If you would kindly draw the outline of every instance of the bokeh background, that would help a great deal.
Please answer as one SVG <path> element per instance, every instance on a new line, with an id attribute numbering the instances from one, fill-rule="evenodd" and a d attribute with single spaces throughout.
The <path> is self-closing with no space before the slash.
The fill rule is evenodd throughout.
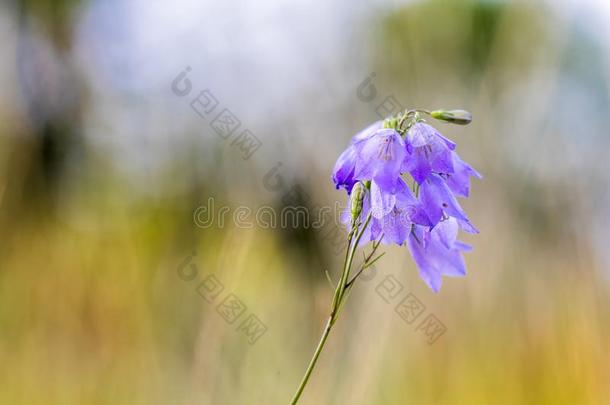
<path id="1" fill-rule="evenodd" d="M 303 396 L 302 404 L 610 404 L 610 166 L 608 162 L 610 103 L 610 3 L 604 0 L 492 1 L 273 1 L 5 0 L 0 8 L 0 404 L 287 404 L 308 362 L 328 313 L 332 292 L 324 272 L 337 277 L 343 233 L 330 221 L 321 229 L 303 226 L 271 229 L 238 227 L 229 217 L 239 207 L 333 206 L 345 198 L 328 180 L 335 160 L 354 133 L 374 120 L 395 100 L 404 107 L 469 109 L 475 118 L 467 128 L 438 123 L 438 129 L 458 143 L 458 153 L 485 175 L 462 204 L 482 234 L 461 237 L 475 247 L 467 256 L 468 277 L 445 280 L 441 293 L 433 294 L 419 278 L 406 248 L 391 247 L 373 271 L 356 286 Z M 210 124 L 225 107 L 241 122 L 238 133 L 247 128 L 262 144 L 248 160 L 233 136 L 223 140 Z M 225 223 L 197 223 L 197 207 L 207 207 L 209 199 L 232 210 Z M 413 323 L 404 322 L 394 308 L 409 292 L 426 308 Z M 432 343 L 418 325 L 430 314 L 443 323 L 446 332 Z M 213 113 L 198 115 L 190 104 L 204 90 L 219 103 Z M 220 305 L 236 296 L 246 309 L 230 324 Z M 252 337 L 239 327 L 251 313 L 264 324 L 265 332 Z M 379 292 L 392 276 L 404 289 L 388 304 Z M 189 84 L 181 80 L 182 93 L 171 85 L 187 67 Z M 201 285 L 223 289 L 217 296 L 202 294 Z"/>

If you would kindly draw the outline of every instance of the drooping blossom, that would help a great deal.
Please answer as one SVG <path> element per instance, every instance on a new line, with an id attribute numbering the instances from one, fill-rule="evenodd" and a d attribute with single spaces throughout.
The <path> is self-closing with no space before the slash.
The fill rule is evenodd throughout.
<path id="1" fill-rule="evenodd" d="M 455 218 L 450 217 L 440 222 L 431 230 L 421 226 L 416 226 L 410 234 L 408 240 L 408 248 L 419 270 L 421 277 L 434 292 L 439 292 L 442 282 L 442 276 L 448 276 L 457 277 L 466 275 L 466 267 L 462 256 L 462 252 L 471 250 L 470 246 L 457 240 L 458 228 L 458 224 Z"/>
<path id="2" fill-rule="evenodd" d="M 340 155 L 333 170 L 332 178 L 337 189 L 344 188 L 349 194 L 353 186 L 357 181 L 354 177 L 355 168 L 358 157 L 357 152 L 357 148 L 354 144 L 367 139 L 374 135 L 377 130 L 381 129 L 382 121 L 377 121 L 355 135 L 347 149 Z"/>
<path id="3" fill-rule="evenodd" d="M 410 155 L 403 163 L 403 172 L 409 172 L 415 181 L 420 184 L 433 172 L 449 174 L 454 172 L 452 153 L 456 146 L 456 144 L 441 135 L 436 129 L 429 125 L 421 122 L 413 125 L 407 133 L 406 138 L 407 145 Z"/>
<path id="4" fill-rule="evenodd" d="M 381 127 L 376 123 L 354 136 L 350 145 L 340 156 L 335 165 L 333 172 L 333 180 L 337 188 L 344 188 L 349 192 L 357 180 L 375 180 L 380 186 L 389 191 L 393 191 L 400 175 L 400 170 L 407 152 L 404 140 L 395 129 Z"/>
<path id="5" fill-rule="evenodd" d="M 456 144 L 444 136 L 433 127 L 419 120 L 412 123 L 407 131 L 398 128 L 397 119 L 374 123 L 353 137 L 347 149 L 340 155 L 333 172 L 333 180 L 337 188 L 345 188 L 349 195 L 357 181 L 367 185 L 364 197 L 361 219 L 371 215 L 370 222 L 361 239 L 361 244 L 381 238 L 381 243 L 402 245 L 406 242 L 421 276 L 434 292 L 438 292 L 443 275 L 450 276 L 465 275 L 465 268 L 462 253 L 471 248 L 456 239 L 459 228 L 470 233 L 478 233 L 455 197 L 468 197 L 470 190 L 470 177 L 482 178 L 480 174 L 455 153 Z M 448 122 L 464 124 L 472 118 L 467 113 L 456 110 L 449 117 Z M 350 230 L 352 218 L 347 212 L 341 219 Z M 408 183 L 412 184 L 415 194 L 411 190 Z M 437 115 L 444 116 L 446 112 Z"/>
<path id="6" fill-rule="evenodd" d="M 374 183 L 371 183 L 371 203 L 373 220 L 384 235 L 382 241 L 387 244 L 394 243 L 401 246 L 405 241 L 414 224 L 429 226 L 433 225 L 428 216 L 423 205 L 413 194 L 405 182 L 400 178 L 397 183 L 396 192 L 392 194 L 385 192 L 378 186 Z"/>
<path id="7" fill-rule="evenodd" d="M 427 177 L 425 181 L 421 184 L 420 191 L 420 198 L 432 223 L 436 224 L 440 222 L 443 217 L 447 216 L 455 218 L 458 222 L 463 230 L 470 233 L 478 233 L 478 231 L 470 222 L 464 211 L 459 204 L 456 198 L 449 187 L 441 176 L 433 173 Z"/>
<path id="8" fill-rule="evenodd" d="M 395 194 L 385 193 L 373 179 L 366 190 L 363 199 L 361 218 L 365 218 L 371 212 L 370 222 L 361 239 L 362 244 L 375 240 L 383 234 L 382 243 L 403 245 L 413 225 L 417 224 L 431 227 L 432 223 L 420 201 L 416 198 L 403 180 L 399 178 Z M 341 217 L 341 221 L 349 229 L 351 225 L 351 210 L 347 207 Z"/>
<path id="9" fill-rule="evenodd" d="M 356 153 L 354 148 L 350 146 L 340 155 L 335 165 L 332 178 L 335 184 L 337 189 L 344 188 L 349 194 L 356 181 L 354 178 L 354 174 L 356 158 Z"/>
<path id="10" fill-rule="evenodd" d="M 457 153 L 453 153 L 453 162 L 454 172 L 445 176 L 446 183 L 454 194 L 459 197 L 468 197 L 470 189 L 470 177 L 475 177 L 481 180 L 482 176 L 478 172 L 460 158 Z"/>
<path id="11" fill-rule="evenodd" d="M 323 347 L 354 282 L 362 272 L 382 256 L 373 257 L 381 243 L 402 245 L 406 243 L 423 280 L 435 293 L 440 290 L 444 276 L 465 276 L 466 270 L 462 252 L 471 250 L 470 246 L 457 240 L 459 229 L 474 233 L 478 232 L 468 218 L 455 197 L 465 197 L 469 195 L 470 177 L 481 177 L 478 173 L 455 154 L 456 144 L 422 121 L 423 114 L 442 121 L 463 125 L 471 123 L 472 115 L 465 110 L 440 110 L 430 111 L 417 109 L 405 111 L 399 115 L 373 124 L 353 137 L 348 147 L 339 157 L 334 168 L 332 178 L 337 188 L 344 188 L 349 196 L 349 207 L 342 213 L 342 220 L 348 228 L 348 248 L 342 272 L 333 295 L 332 306 L 325 328 L 303 378 L 290 404 L 296 405 L 307 383 Z M 357 245 L 375 241 L 369 254 L 364 256 L 364 260 L 355 274 L 350 274 Z"/>
<path id="12" fill-rule="evenodd" d="M 354 178 L 358 180 L 374 180 L 380 187 L 389 192 L 393 192 L 397 184 L 400 177 L 400 169 L 407 153 L 404 140 L 395 129 L 385 128 L 376 131 L 369 137 L 352 143 L 357 155 Z"/>

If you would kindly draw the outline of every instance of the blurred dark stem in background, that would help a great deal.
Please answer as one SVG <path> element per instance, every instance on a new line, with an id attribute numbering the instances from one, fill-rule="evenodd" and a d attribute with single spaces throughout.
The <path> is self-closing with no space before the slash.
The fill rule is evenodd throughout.
<path id="1" fill-rule="evenodd" d="M 17 73 L 28 120 L 25 129 L 26 135 L 15 139 L 12 165 L 19 165 L 23 170 L 13 170 L 14 173 L 23 173 L 21 178 L 11 178 L 8 187 L 17 187 L 22 191 L 14 207 L 23 209 L 32 208 L 38 209 L 53 208 L 61 184 L 68 174 L 69 162 L 81 159 L 84 152 L 81 119 L 81 104 L 83 100 L 83 88 L 72 60 L 73 19 L 70 13 L 79 1 L 41 1 L 23 0 L 15 3 L 20 33 L 15 55 Z"/>

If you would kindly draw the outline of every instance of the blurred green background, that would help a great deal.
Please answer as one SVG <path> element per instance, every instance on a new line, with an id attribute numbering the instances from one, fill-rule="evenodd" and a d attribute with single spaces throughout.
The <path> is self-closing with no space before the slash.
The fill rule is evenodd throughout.
<path id="1" fill-rule="evenodd" d="M 0 404 L 286 404 L 302 375 L 325 321 L 332 293 L 324 272 L 336 277 L 341 261 L 340 242 L 345 235 L 332 222 L 323 227 L 241 227 L 230 219 L 237 207 L 333 206 L 345 198 L 328 180 L 335 160 L 353 134 L 371 122 L 394 100 L 404 107 L 470 109 L 475 119 L 469 127 L 436 126 L 457 142 L 459 154 L 485 175 L 462 204 L 482 234 L 461 236 L 475 247 L 466 257 L 469 274 L 463 279 L 445 279 L 441 293 L 433 295 L 419 278 L 406 248 L 390 247 L 374 271 L 356 286 L 303 396 L 302 404 L 610 404 L 610 178 L 608 161 L 610 102 L 610 4 L 605 0 L 494 1 L 284 2 L 271 0 L 259 2 L 19 0 L 0 3 L 0 367 Z M 262 143 L 248 159 L 233 136 L 225 139 L 215 132 L 211 120 L 226 107 L 234 116 Z M 395 311 L 397 303 L 411 292 L 426 308 L 413 323 L 406 323 Z M 202 226 L 197 208 L 207 206 L 209 200 L 232 209 L 225 222 Z M 430 314 L 443 323 L 446 332 L 431 344 L 419 324 Z M 198 115 L 190 104 L 204 89 L 218 104 L 213 113 Z M 389 275 L 404 287 L 388 304 L 381 295 Z M 187 67 L 190 92 L 178 96 L 171 84 Z M 239 317 L 228 322 L 222 304 L 237 296 Z M 245 322 L 252 313 L 265 326 L 249 336 Z"/>

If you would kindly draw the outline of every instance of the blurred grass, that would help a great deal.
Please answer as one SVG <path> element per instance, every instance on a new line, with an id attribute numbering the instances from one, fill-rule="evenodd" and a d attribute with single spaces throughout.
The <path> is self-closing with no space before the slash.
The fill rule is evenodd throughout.
<path id="1" fill-rule="evenodd" d="M 303 404 L 610 404 L 610 287 L 593 236 L 587 233 L 595 216 L 587 197 L 604 184 L 545 175 L 557 155 L 566 156 L 575 148 L 564 127 L 551 125 L 557 118 L 549 115 L 561 93 L 561 48 L 570 27 L 550 26 L 544 8 L 523 3 L 429 1 L 393 10 L 380 24 L 375 67 L 382 89 L 394 89 L 413 105 L 466 105 L 475 112 L 475 122 L 468 128 L 442 127 L 448 136 L 459 139 L 460 153 L 486 175 L 473 185 L 472 198 L 463 203 L 482 235 L 464 237 L 476 247 L 466 258 L 470 275 L 463 279 L 446 279 L 440 295 L 430 293 L 418 277 L 405 249 L 389 248 L 373 280 L 358 284 L 304 395 Z M 64 135 L 27 125 L 3 123 L 0 142 L 0 404 L 135 404 L 168 403 L 231 404 L 286 403 L 300 378 L 321 330 L 331 295 L 323 270 L 336 274 L 339 258 L 333 255 L 320 233 L 305 228 L 297 231 L 225 228 L 199 229 L 192 222 L 193 210 L 211 195 L 232 206 L 243 204 L 226 192 L 225 173 L 197 174 L 178 156 L 143 194 L 104 156 L 85 143 L 65 144 Z M 447 333 L 432 346 L 375 293 L 375 286 L 388 274 L 393 274 L 447 326 Z M 202 299 L 196 290 L 199 281 L 213 273 L 225 286 L 222 297 L 233 291 L 269 329 L 254 346 L 218 313 L 215 305 Z M 326 168 L 308 167 L 303 186 L 323 202 L 342 198 L 328 186 Z M 177 275 L 177 267 L 192 253 L 199 272 L 196 280 L 186 282 Z M 586 173 L 600 162 L 584 160 L 578 173 Z M 176 192 L 175 183 L 192 181 L 192 187 Z M 304 166 L 317 152 L 302 150 Z M 537 82 L 540 72 L 548 76 L 548 83 Z M 67 140 L 81 131 L 75 123 Z"/>
<path id="2" fill-rule="evenodd" d="M 60 217 L 48 207 L 38 206 L 36 215 L 11 218 L 11 227 L 3 226 L 0 283 L 0 323 L 2 327 L 0 401 L 6 403 L 284 403 L 305 365 L 326 312 L 330 291 L 320 269 L 309 268 L 313 281 L 295 275 L 294 268 L 304 265 L 277 240 L 274 230 L 220 229 L 191 231 L 189 197 L 125 204 L 119 202 L 134 200 L 127 189 L 109 187 L 95 192 L 96 196 L 110 195 L 117 204 L 70 195 L 70 210 Z M 513 219 L 511 211 L 491 195 L 484 196 L 492 210 L 473 211 L 483 236 L 475 239 L 476 251 L 468 256 L 469 277 L 446 280 L 441 296 L 430 294 L 418 279 L 404 249 L 391 249 L 379 271 L 394 274 L 447 326 L 449 332 L 430 347 L 421 334 L 405 323 L 376 294 L 373 288 L 382 276 L 357 288 L 321 362 L 303 403 L 400 403 L 403 397 L 414 403 L 456 404 L 605 403 L 608 393 L 608 288 L 591 258 L 590 248 L 575 237 L 556 238 L 549 244 L 527 224 Z M 234 291 L 270 329 L 253 347 L 196 293 L 196 281 L 182 281 L 175 272 L 182 259 L 195 251 L 200 278 L 214 272 L 228 291 Z M 472 195 L 483 195 L 483 184 L 476 184 Z"/>

